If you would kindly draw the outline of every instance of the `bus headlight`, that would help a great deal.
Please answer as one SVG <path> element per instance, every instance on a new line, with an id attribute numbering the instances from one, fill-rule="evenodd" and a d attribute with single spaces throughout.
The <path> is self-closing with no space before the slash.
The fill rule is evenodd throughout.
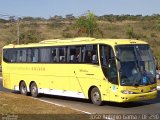
<path id="1" fill-rule="evenodd" d="M 121 93 L 126 94 L 133 94 L 133 92 L 131 91 L 126 90 L 122 90 Z"/>
<path id="2" fill-rule="evenodd" d="M 151 88 L 150 92 L 156 91 L 158 89 L 155 87 L 153 88 Z"/>

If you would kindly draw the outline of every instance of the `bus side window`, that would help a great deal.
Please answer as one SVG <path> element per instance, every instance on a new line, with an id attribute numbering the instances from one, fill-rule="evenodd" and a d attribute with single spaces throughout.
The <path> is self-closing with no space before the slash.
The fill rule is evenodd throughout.
<path id="1" fill-rule="evenodd" d="M 10 61 L 11 62 L 16 62 L 16 57 L 17 51 L 15 50 L 11 50 L 12 52 L 10 54 L 10 58 L 11 56 Z"/>
<path id="2" fill-rule="evenodd" d="M 81 46 L 70 46 L 72 47 L 68 47 L 68 55 L 69 57 L 68 62 L 75 63 L 81 63 L 82 61 L 81 62 L 82 57 Z"/>
<path id="3" fill-rule="evenodd" d="M 17 56 L 16 62 L 26 62 L 26 56 L 27 54 L 26 49 L 18 49 L 17 51 L 16 58 Z"/>
<path id="4" fill-rule="evenodd" d="M 51 49 L 49 48 L 39 48 L 40 52 L 40 62 L 49 63 L 51 60 Z"/>
<path id="5" fill-rule="evenodd" d="M 39 53 L 38 50 L 39 49 L 33 48 L 32 51 L 32 62 L 38 62 L 39 58 L 39 54 L 37 53 Z"/>
<path id="6" fill-rule="evenodd" d="M 98 56 L 97 45 L 95 45 L 93 46 L 92 55 L 92 63 L 94 64 L 98 64 Z"/>
<path id="7" fill-rule="evenodd" d="M 28 48 L 27 51 L 27 62 L 32 62 L 32 59 L 31 61 L 32 57 L 32 52 L 30 48 Z"/>
<path id="8" fill-rule="evenodd" d="M 70 62 L 72 63 L 76 62 L 76 58 L 75 55 L 70 55 Z"/>
<path id="9" fill-rule="evenodd" d="M 3 52 L 3 60 L 6 62 L 12 62 L 10 63 L 15 62 L 16 62 L 16 50 L 10 49 L 4 49 Z"/>
<path id="10" fill-rule="evenodd" d="M 80 63 L 81 61 L 81 46 L 69 46 L 67 52 L 67 62 L 72 63 Z"/>
<path id="11" fill-rule="evenodd" d="M 6 50 L 8 49 L 4 50 L 3 51 L 3 60 L 6 62 L 10 62 L 10 61 L 9 57 L 10 53 L 9 51 L 11 50 Z"/>
<path id="12" fill-rule="evenodd" d="M 77 63 L 80 63 L 82 60 L 82 50 L 81 52 L 82 48 L 81 46 L 77 46 L 76 49 L 76 59 Z"/>
<path id="13" fill-rule="evenodd" d="M 83 52 L 84 56 L 83 54 L 84 58 L 84 63 L 89 63 L 98 64 L 98 57 L 97 52 L 98 54 L 97 49 L 97 45 L 86 45 L 84 49 L 83 47 Z"/>
<path id="14" fill-rule="evenodd" d="M 85 63 L 91 63 L 91 59 L 92 55 L 91 56 L 91 51 L 87 50 L 85 56 Z"/>
<path id="15" fill-rule="evenodd" d="M 98 59 L 96 54 L 95 54 L 93 55 L 92 56 L 92 63 L 95 64 L 98 62 Z"/>
<path id="16" fill-rule="evenodd" d="M 66 47 L 60 47 L 59 50 L 59 62 L 63 63 L 66 62 Z"/>
<path id="17" fill-rule="evenodd" d="M 21 52 L 21 62 L 26 62 L 27 52 L 27 50 L 26 49 L 22 49 Z"/>
<path id="18" fill-rule="evenodd" d="M 68 51 L 68 62 L 71 63 L 75 63 L 76 61 L 76 47 L 74 46 L 68 47 L 69 50 Z"/>
<path id="19" fill-rule="evenodd" d="M 52 48 L 51 51 L 51 61 L 54 63 L 58 62 L 57 61 L 57 55 L 56 48 Z"/>

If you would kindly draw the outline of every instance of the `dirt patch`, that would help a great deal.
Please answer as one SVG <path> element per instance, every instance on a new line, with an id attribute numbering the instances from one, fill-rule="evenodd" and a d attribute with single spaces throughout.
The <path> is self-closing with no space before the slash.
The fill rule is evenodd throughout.
<path id="1" fill-rule="evenodd" d="M 89 119 L 89 116 L 81 112 L 76 111 L 69 108 L 63 107 L 61 107 L 47 103 L 37 100 L 27 96 L 22 96 L 24 95 L 10 93 L 4 92 L 0 92 L 0 112 L 2 115 L 2 117 L 7 117 L 7 115 L 16 115 L 13 117 L 17 117 L 27 119 L 25 120 L 32 119 L 38 119 L 42 118 L 46 120 L 53 118 L 56 120 L 61 119 L 69 119 L 67 120 L 74 119 L 72 120 L 79 118 L 83 120 L 84 119 Z"/>

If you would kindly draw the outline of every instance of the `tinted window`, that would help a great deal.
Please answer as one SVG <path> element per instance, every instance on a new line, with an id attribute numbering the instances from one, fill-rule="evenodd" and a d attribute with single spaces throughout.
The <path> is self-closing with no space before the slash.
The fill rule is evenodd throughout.
<path id="1" fill-rule="evenodd" d="M 69 48 L 68 46 L 68 50 L 67 54 L 68 52 L 67 58 L 67 62 L 74 63 L 80 63 L 82 58 L 81 56 L 82 56 L 81 50 L 81 46 L 70 46 Z"/>
<path id="2" fill-rule="evenodd" d="M 51 62 L 51 48 L 41 48 L 39 49 L 40 51 L 40 62 L 44 62 L 47 63 Z"/>
<path id="3" fill-rule="evenodd" d="M 83 57 L 83 62 L 86 63 L 92 63 L 97 64 L 98 62 L 98 56 L 97 52 L 98 54 L 97 49 L 97 45 L 85 45 L 87 46 L 83 47 L 82 51 Z"/>
<path id="4" fill-rule="evenodd" d="M 58 48 L 53 47 L 52 49 L 51 47 L 51 62 L 55 63 L 59 62 L 59 52 Z"/>
<path id="5" fill-rule="evenodd" d="M 27 56 L 27 50 L 25 49 L 17 49 L 16 52 L 16 62 L 26 62 L 27 58 L 26 60 Z"/>
<path id="6" fill-rule="evenodd" d="M 32 50 L 32 54 L 31 58 L 32 62 L 38 62 L 39 58 L 39 53 L 37 48 L 33 48 Z"/>
<path id="7" fill-rule="evenodd" d="M 3 52 L 3 60 L 6 62 L 15 62 L 16 60 L 16 51 L 12 49 L 4 49 Z"/>
<path id="8" fill-rule="evenodd" d="M 5 49 L 3 50 L 4 56 L 4 61 L 9 62 L 26 62 L 30 63 L 32 62 L 51 63 L 88 63 L 97 64 L 98 62 L 98 58 L 97 45 L 83 45 L 79 46 L 73 46 L 55 47 L 49 47 L 31 48 L 13 49 Z"/>
<path id="9" fill-rule="evenodd" d="M 32 51 L 29 47 L 27 50 L 27 62 L 32 62 Z"/>
<path id="10" fill-rule="evenodd" d="M 64 47 L 60 47 L 59 50 L 59 62 L 63 63 L 66 62 L 66 48 Z"/>

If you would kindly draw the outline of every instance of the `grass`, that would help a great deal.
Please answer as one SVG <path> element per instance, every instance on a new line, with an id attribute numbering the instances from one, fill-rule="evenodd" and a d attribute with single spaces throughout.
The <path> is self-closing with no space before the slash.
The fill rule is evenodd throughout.
<path id="1" fill-rule="evenodd" d="M 159 20 L 155 19 L 149 20 L 146 19 L 142 20 L 129 20 L 125 19 L 122 21 L 116 21 L 112 22 L 105 20 L 97 20 L 97 23 L 100 30 L 103 31 L 103 38 L 130 38 L 129 37 L 126 33 L 129 28 L 133 28 L 133 32 L 136 37 L 132 39 L 140 39 L 145 41 L 149 43 L 152 49 L 154 56 L 158 58 L 159 63 L 159 67 L 160 65 L 160 37 L 160 27 Z M 61 38 L 67 37 L 71 37 L 86 36 L 86 34 L 77 35 L 78 30 L 75 27 L 75 20 L 71 20 L 63 19 L 63 20 L 59 22 L 55 20 L 51 21 L 50 20 L 46 21 L 38 21 L 34 22 L 30 21 L 27 22 L 23 21 L 20 22 L 20 39 L 21 43 L 36 42 L 46 39 Z M 17 35 L 16 24 L 10 23 L 0 23 L 0 48 L 7 44 L 15 44 L 17 39 Z M 96 33 L 98 34 L 95 33 L 93 37 L 100 38 L 102 38 L 101 34 Z M 0 50 L 0 60 L 1 58 L 1 48 Z M 36 37 L 38 40 L 33 41 Z"/>
<path id="2" fill-rule="evenodd" d="M 81 119 L 86 119 L 88 115 L 85 115 L 84 113 L 73 110 L 65 107 L 61 107 L 51 104 L 47 103 L 34 99 L 30 97 L 25 96 L 18 94 L 9 93 L 5 92 L 0 92 L 0 114 L 5 115 L 18 115 L 18 117 L 22 117 L 28 119 L 32 119 L 43 118 L 48 119 L 52 118 L 57 119 L 73 119 L 73 120 L 77 118 L 77 117 Z"/>
<path id="3" fill-rule="evenodd" d="M 141 20 L 137 21 L 131 20 L 118 21 L 110 22 L 106 20 L 98 20 L 97 23 L 100 30 L 103 31 L 103 37 L 106 38 L 129 38 L 129 37 L 126 33 L 129 28 L 133 28 L 133 33 L 137 37 L 133 39 L 140 39 L 148 42 L 151 46 L 153 50 L 154 55 L 160 60 L 160 49 L 159 47 L 160 43 L 160 26 L 158 29 L 158 24 L 156 20 L 148 21 L 150 20 Z M 75 20 L 69 21 L 68 21 L 64 19 L 64 20 L 59 23 L 60 22 L 52 21 L 45 21 L 29 22 L 21 21 L 20 24 L 20 43 L 37 42 L 45 39 L 62 38 L 67 37 L 71 37 L 86 36 L 86 34 L 77 35 L 78 30 L 75 27 Z M 17 35 L 16 24 L 10 23 L 0 23 L 1 28 L 0 29 L 0 48 L 7 44 L 15 44 L 17 40 Z M 101 34 L 95 33 L 93 37 L 100 38 L 102 38 Z M 1 49 L 0 51 L 0 58 L 1 56 Z"/>

